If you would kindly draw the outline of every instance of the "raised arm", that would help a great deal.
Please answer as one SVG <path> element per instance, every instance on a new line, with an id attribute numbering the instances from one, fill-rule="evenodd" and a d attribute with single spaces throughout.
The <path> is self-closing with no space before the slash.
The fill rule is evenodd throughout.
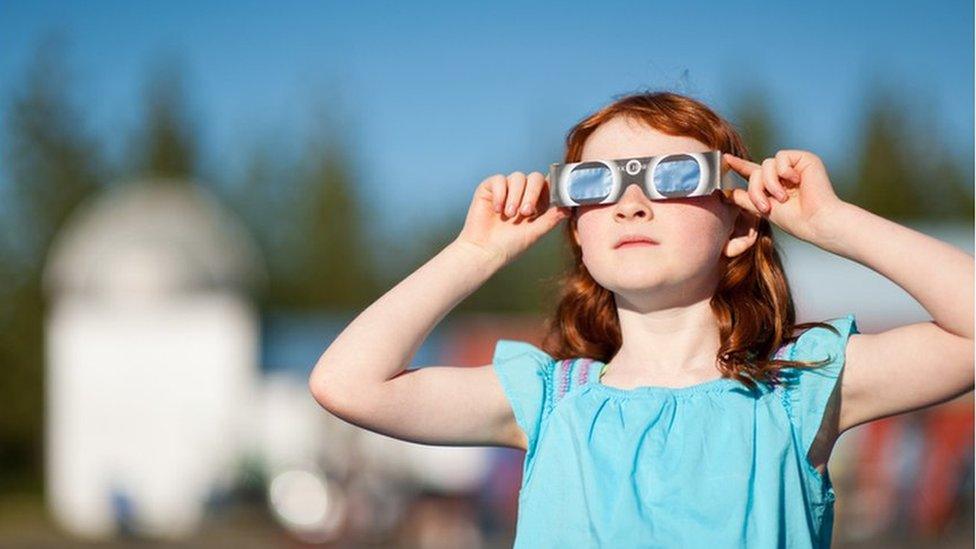
<path id="1" fill-rule="evenodd" d="M 904 325 L 876 334 L 854 334 L 848 339 L 837 414 L 837 434 L 865 422 L 945 402 L 974 389 L 974 257 L 955 247 L 843 201 L 835 195 L 821 159 L 808 151 L 783 150 L 757 164 L 726 153 L 730 166 L 750 180 L 748 193 L 737 188 L 733 197 L 736 204 L 753 213 L 763 215 L 793 235 L 875 270 L 904 289 L 924 307 L 934 320 Z"/>
<path id="2" fill-rule="evenodd" d="M 319 358 L 309 378 L 310 391 L 319 404 L 335 415 L 355 425 L 399 439 L 437 445 L 490 445 L 524 447 L 526 438 L 517 425 L 501 385 L 490 365 L 472 367 L 434 366 L 406 370 L 412 358 L 434 327 L 458 304 L 503 267 L 569 214 L 567 209 L 548 207 L 548 188 L 542 173 L 523 174 L 517 171 L 507 177 L 498 175 L 485 179 L 476 190 L 461 234 L 449 245 L 363 311 L 340 334 Z"/>
<path id="3" fill-rule="evenodd" d="M 824 249 L 861 263 L 893 281 L 915 298 L 934 320 L 900 326 L 880 333 L 852 335 L 847 346 L 845 371 L 842 381 L 839 418 L 840 432 L 869 421 L 945 402 L 974 389 L 974 260 L 972 256 L 946 243 L 878 216 L 855 205 L 844 203 L 827 217 L 829 221 L 814 243 Z"/>

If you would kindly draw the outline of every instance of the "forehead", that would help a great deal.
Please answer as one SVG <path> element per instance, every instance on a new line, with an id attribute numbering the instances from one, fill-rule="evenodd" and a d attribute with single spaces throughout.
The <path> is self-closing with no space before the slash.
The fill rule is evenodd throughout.
<path id="1" fill-rule="evenodd" d="M 712 148 L 697 140 L 686 136 L 672 136 L 654 129 L 638 120 L 625 117 L 617 116 L 600 125 L 587 139 L 582 150 L 580 161 L 596 159 L 607 159 L 651 156 L 681 152 L 705 152 Z"/>

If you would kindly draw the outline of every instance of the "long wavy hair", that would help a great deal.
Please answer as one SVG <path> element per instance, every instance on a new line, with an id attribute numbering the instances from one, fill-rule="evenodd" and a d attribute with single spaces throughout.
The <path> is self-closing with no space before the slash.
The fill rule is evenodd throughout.
<path id="1" fill-rule="evenodd" d="M 728 260 L 710 304 L 719 324 L 721 345 L 717 357 L 723 377 L 735 378 L 752 389 L 757 381 L 776 385 L 782 381 L 780 369 L 787 367 L 820 367 L 830 359 L 814 362 L 781 360 L 774 354 L 781 346 L 798 338 L 794 331 L 820 326 L 837 332 L 832 325 L 824 322 L 795 323 L 795 309 L 788 282 L 777 251 L 769 221 L 763 217 L 758 226 L 758 239 L 748 250 Z M 622 339 L 613 292 L 602 287 L 591 277 L 582 261 L 582 249 L 573 237 L 577 222 L 576 209 L 567 220 L 565 233 L 572 253 L 573 265 L 562 275 L 557 306 L 552 316 L 546 319 L 546 335 L 542 344 L 543 349 L 557 359 L 588 357 L 607 363 L 621 347 Z M 621 97 L 578 122 L 567 134 L 564 162 L 579 162 L 585 141 L 600 125 L 617 116 L 628 117 L 669 135 L 691 137 L 711 147 L 750 160 L 744 143 L 734 127 L 701 102 L 673 92 L 660 91 L 637 93 Z"/>

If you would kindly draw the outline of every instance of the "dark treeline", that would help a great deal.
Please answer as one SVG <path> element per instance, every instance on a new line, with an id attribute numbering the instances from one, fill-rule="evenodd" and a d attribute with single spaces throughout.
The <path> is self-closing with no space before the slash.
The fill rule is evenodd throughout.
<path id="1" fill-rule="evenodd" d="M 43 414 L 43 316 L 47 305 L 39 282 L 49 244 L 78 203 L 105 187 L 141 176 L 160 175 L 208 185 L 247 224 L 263 253 L 270 276 L 267 290 L 256 297 L 262 310 L 352 311 L 362 309 L 455 237 L 463 224 L 464 210 L 392 238 L 373 234 L 363 208 L 363 191 L 339 114 L 299 151 L 284 151 L 269 137 L 252 144 L 245 176 L 234 178 L 218 169 L 203 174 L 207 161 L 198 142 L 200 119 L 192 115 L 180 64 L 172 61 L 149 64 L 140 123 L 131 131 L 113 131 L 111 135 L 97 135 L 88 128 L 88 114 L 71 93 L 80 87 L 66 61 L 67 48 L 56 38 L 41 43 L 11 96 L 2 98 L 5 147 L 2 166 L 5 185 L 0 190 L 5 225 L 0 246 L 0 403 L 0 491 L 40 491 L 41 485 Z M 864 128 L 849 168 L 830 168 L 840 196 L 893 220 L 939 219 L 973 223 L 972 171 L 967 159 L 952 158 L 936 133 L 902 116 L 910 107 L 891 92 L 878 86 L 869 93 L 859 127 Z M 557 229 L 459 306 L 459 311 L 480 310 L 526 312 L 547 310 L 555 296 L 554 281 L 569 259 L 562 231 Z M 765 100 L 759 93 L 746 93 L 729 116 L 746 138 L 754 160 L 774 154 L 779 134 Z M 553 133 L 542 151 L 559 151 L 565 129 Z M 110 161 L 108 146 L 120 147 L 124 160 Z M 394 258 L 393 267 L 380 268 L 378 258 Z M 476 176 L 465 184 L 472 189 L 481 180 Z"/>

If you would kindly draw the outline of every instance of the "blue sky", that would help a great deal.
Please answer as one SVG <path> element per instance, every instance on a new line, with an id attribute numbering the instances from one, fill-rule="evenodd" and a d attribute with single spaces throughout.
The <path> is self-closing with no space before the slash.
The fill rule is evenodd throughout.
<path id="1" fill-rule="evenodd" d="M 382 231 L 449 215 L 461 216 L 478 181 L 496 172 L 543 170 L 560 155 L 563 137 L 573 123 L 617 95 L 643 88 L 666 88 L 695 96 L 727 116 L 738 94 L 753 87 L 764 91 L 783 136 L 780 148 L 807 148 L 821 155 L 831 167 L 851 162 L 849 147 L 856 140 L 867 83 L 874 78 L 901 89 L 912 110 L 927 118 L 952 151 L 969 156 L 973 148 L 973 2 L 615 2 L 558 3 L 228 2 L 34 2 L 6 3 L 0 10 L 0 92 L 5 100 L 21 84 L 25 65 L 43 32 L 60 28 L 67 36 L 76 97 L 84 104 L 90 126 L 115 146 L 139 119 L 143 84 L 157 54 L 176 54 L 186 68 L 188 89 L 209 166 L 235 176 L 251 146 L 261 138 L 285 147 L 300 145 L 328 109 L 341 110 L 342 130 L 355 148 L 356 170 L 369 193 L 369 211 Z"/>

